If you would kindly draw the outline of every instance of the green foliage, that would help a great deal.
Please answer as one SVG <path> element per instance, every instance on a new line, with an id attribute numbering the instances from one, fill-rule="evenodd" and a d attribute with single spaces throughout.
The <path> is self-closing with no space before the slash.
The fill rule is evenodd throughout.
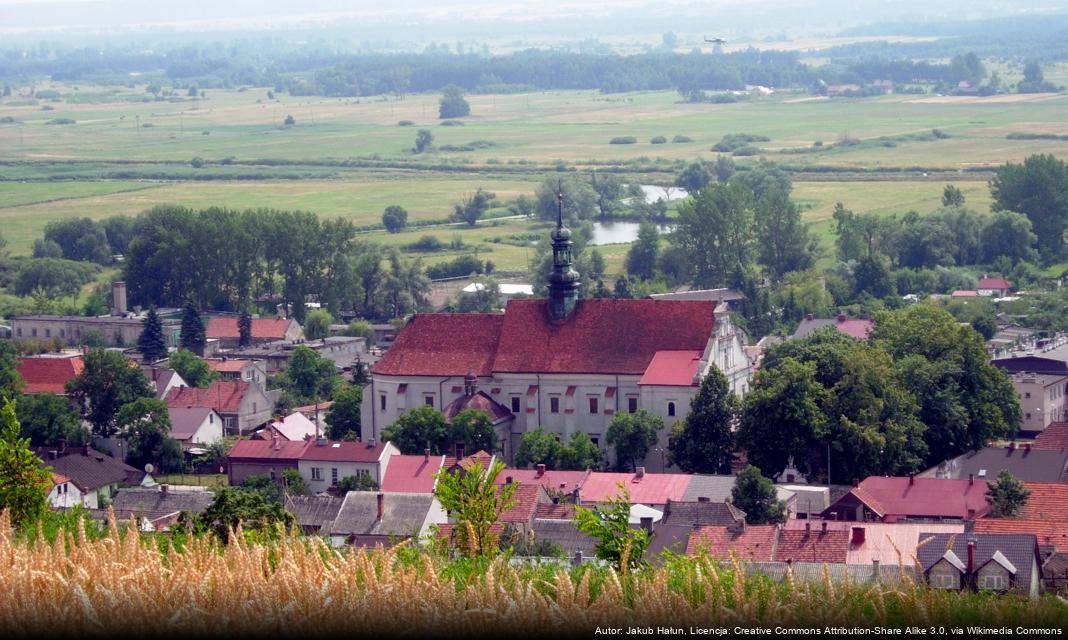
<path id="1" fill-rule="evenodd" d="M 494 481 L 505 467 L 501 461 L 495 459 L 489 469 L 484 469 L 480 461 L 476 461 L 471 467 L 460 473 L 451 473 L 445 469 L 439 470 L 436 475 L 437 481 L 435 494 L 442 506 L 454 521 L 454 542 L 460 553 L 466 557 L 495 556 L 499 549 L 490 532 L 490 528 L 499 521 L 501 514 L 519 504 L 513 497 L 519 485 L 514 483 L 497 486 Z"/>
<path id="2" fill-rule="evenodd" d="M 659 251 L 659 233 L 655 224 L 644 220 L 639 226 L 637 238 L 627 253 L 625 263 L 626 272 L 630 275 L 645 280 L 654 277 Z"/>
<path id="3" fill-rule="evenodd" d="M 206 335 L 204 323 L 200 317 L 198 309 L 191 299 L 184 303 L 181 321 L 181 348 L 191 351 L 195 354 L 202 355 L 206 342 Z"/>
<path id="4" fill-rule="evenodd" d="M 672 238 L 674 245 L 681 249 L 692 268 L 692 284 L 702 288 L 733 286 L 740 282 L 753 261 L 753 217 L 750 192 L 745 186 L 733 182 L 726 184 L 712 184 L 698 192 L 678 206 L 678 223 Z"/>
<path id="5" fill-rule="evenodd" d="M 615 449 L 617 467 L 623 469 L 629 466 L 633 471 L 639 466 L 639 462 L 645 458 L 658 439 L 658 433 L 663 427 L 663 421 L 660 417 L 641 409 L 634 413 L 619 413 L 615 415 L 609 424 L 606 434 L 606 442 Z"/>
<path id="6" fill-rule="evenodd" d="M 151 306 L 142 322 L 142 331 L 138 340 L 138 347 L 145 363 L 153 363 L 166 357 L 168 350 L 163 332 L 162 322 L 158 315 L 154 306 Z"/>
<path id="7" fill-rule="evenodd" d="M 691 162 L 684 167 L 677 175 L 675 181 L 676 186 L 686 190 L 688 193 L 693 194 L 699 191 L 712 181 L 713 173 L 708 163 L 698 159 Z"/>
<path id="8" fill-rule="evenodd" d="M 48 508 L 47 495 L 52 484 L 50 468 L 41 468 L 42 461 L 30 448 L 30 439 L 20 437 L 20 427 L 16 414 L 15 400 L 5 399 L 0 415 L 0 496 L 0 509 L 10 514 L 12 524 L 17 528 L 36 521 Z"/>
<path id="9" fill-rule="evenodd" d="M 606 504 L 592 510 L 576 505 L 576 518 L 578 531 L 598 540 L 596 551 L 597 558 L 609 562 L 617 571 L 624 572 L 644 566 L 643 557 L 651 541 L 649 534 L 644 528 L 631 528 L 629 524 L 630 514 L 630 496 L 625 486 L 619 482 L 619 493 L 608 500 Z"/>
<path id="10" fill-rule="evenodd" d="M 1007 469 L 1002 469 L 995 482 L 989 483 L 986 493 L 987 499 L 991 506 L 991 516 L 995 518 L 1017 518 L 1021 509 L 1025 506 L 1030 495 L 1031 491 L 1025 487 L 1024 483 L 1014 477 Z"/>
<path id="11" fill-rule="evenodd" d="M 569 224 L 573 224 L 580 220 L 585 220 L 593 217 L 597 210 L 597 194 L 590 183 L 576 176 L 567 175 L 562 177 L 554 176 L 548 177 L 541 182 L 535 192 L 534 211 L 540 219 L 556 221 L 558 211 L 558 205 L 557 196 L 559 192 L 564 194 L 562 206 L 564 220 Z"/>
<path id="12" fill-rule="evenodd" d="M 285 368 L 277 377 L 277 382 L 287 392 L 294 402 L 301 404 L 311 404 L 322 398 L 329 398 L 340 381 L 333 361 L 321 355 L 316 351 L 305 345 L 298 345 L 294 350 Z"/>
<path id="13" fill-rule="evenodd" d="M 356 319 L 352 321 L 342 332 L 344 336 L 360 337 L 364 337 L 368 342 L 369 347 L 374 338 L 374 330 L 368 321 Z"/>
<path id="14" fill-rule="evenodd" d="M 444 417 L 432 407 L 424 405 L 404 413 L 391 425 L 382 431 L 382 440 L 390 442 L 404 454 L 410 455 L 421 454 L 428 447 L 433 455 L 441 455 L 447 441 L 448 433 Z"/>
<path id="15" fill-rule="evenodd" d="M 351 434 L 359 437 L 361 433 L 361 421 L 360 410 L 362 399 L 362 388 L 358 386 L 345 386 L 338 388 L 333 397 L 333 404 L 324 418 L 328 426 L 327 435 L 332 440 L 343 440 Z"/>
<path id="16" fill-rule="evenodd" d="M 181 470 L 184 458 L 180 444 L 170 437 L 171 424 L 166 403 L 152 398 L 141 397 L 122 406 L 116 418 L 116 426 L 128 445 L 128 450 L 125 456 L 128 464 L 137 468 L 143 468 L 146 463 L 151 463 L 162 472 L 169 472 Z"/>
<path id="17" fill-rule="evenodd" d="M 1063 259 L 1065 255 L 1064 233 L 1068 227 L 1068 164 L 1048 154 L 1040 154 L 1027 157 L 1023 164 L 1009 163 L 997 169 L 990 186 L 994 209 L 1019 212 L 1029 217 L 1038 240 L 1038 252 L 1045 263 L 1052 263 Z"/>
<path id="18" fill-rule="evenodd" d="M 4 339 L 0 344 L 0 396 L 11 397 L 20 392 L 24 386 L 24 382 L 17 370 L 19 362 L 19 353 L 14 342 Z"/>
<path id="19" fill-rule="evenodd" d="M 433 142 L 433 136 L 431 131 L 427 129 L 420 129 L 417 133 L 415 140 L 414 153 L 422 153 L 429 150 Z"/>
<path id="20" fill-rule="evenodd" d="M 491 201 L 495 199 L 495 194 L 485 191 L 481 187 L 476 190 L 475 194 L 468 196 L 464 196 L 460 203 L 454 205 L 454 210 L 452 217 L 454 220 L 466 222 L 469 226 L 474 226 L 477 222 L 485 213 L 489 209 Z"/>
<path id="21" fill-rule="evenodd" d="M 61 439 L 65 441 L 67 446 L 75 447 L 89 442 L 89 433 L 81 421 L 81 417 L 66 398 L 49 393 L 41 393 L 22 397 L 17 403 L 17 413 L 22 436 L 30 439 L 32 446 L 56 446 Z"/>
<path id="22" fill-rule="evenodd" d="M 544 464 L 550 469 L 556 469 L 559 461 L 561 444 L 558 435 L 547 432 L 541 426 L 527 431 L 522 435 L 514 457 L 514 463 L 519 468 L 524 468 L 533 465 Z"/>
<path id="23" fill-rule="evenodd" d="M 730 474 L 733 444 L 732 426 L 738 413 L 738 401 L 731 390 L 724 374 L 714 364 L 709 370 L 691 404 L 690 411 L 684 422 L 675 426 L 669 441 L 670 462 L 686 473 Z"/>
<path id="24" fill-rule="evenodd" d="M 226 544 L 230 539 L 230 533 L 240 525 L 244 531 L 256 531 L 271 538 L 276 537 L 278 533 L 277 526 L 290 527 L 295 521 L 294 516 L 283 509 L 281 503 L 268 501 L 260 492 L 228 487 L 223 487 L 218 490 L 212 503 L 202 512 L 196 516 L 196 525 L 198 530 L 210 532 Z"/>
<path id="25" fill-rule="evenodd" d="M 603 218 L 614 215 L 621 206 L 621 198 L 624 193 L 624 188 L 619 179 L 612 175 L 592 172 L 590 184 L 596 195 L 596 205 L 600 215 Z"/>
<path id="26" fill-rule="evenodd" d="M 808 227 L 802 223 L 800 210 L 789 198 L 787 193 L 779 188 L 775 187 L 766 191 L 763 196 L 755 204 L 753 222 L 757 248 L 757 259 L 771 278 L 778 281 L 788 272 L 807 270 L 814 266 L 818 253 L 818 240 L 810 234 Z"/>
<path id="27" fill-rule="evenodd" d="M 407 210 L 397 205 L 389 205 L 384 211 L 382 217 L 382 222 L 388 232 L 392 233 L 396 233 L 402 230 L 407 226 L 408 216 Z"/>
<path id="28" fill-rule="evenodd" d="M 247 347 L 251 345 L 252 339 L 252 330 L 253 320 L 246 306 L 240 313 L 237 321 L 239 336 L 239 347 Z"/>
<path id="29" fill-rule="evenodd" d="M 295 125 L 295 118 L 291 115 L 287 115 L 282 123 L 286 126 L 291 126 Z"/>
<path id="30" fill-rule="evenodd" d="M 470 114 L 470 106 L 464 97 L 462 90 L 458 87 L 454 85 L 449 85 L 443 88 L 441 97 L 439 101 L 439 118 L 443 119 L 463 117 Z"/>
<path id="31" fill-rule="evenodd" d="M 745 469 L 739 474 L 731 493 L 731 501 L 733 505 L 746 513 L 746 523 L 755 525 L 766 524 L 782 524 L 786 519 L 786 504 L 778 499 L 776 489 L 771 480 L 761 474 L 760 470 L 752 465 L 747 465 Z"/>
<path id="32" fill-rule="evenodd" d="M 473 409 L 464 409 L 451 419 L 448 431 L 448 439 L 455 445 L 463 445 L 463 451 L 472 453 L 481 450 L 491 453 L 497 452 L 500 445 L 499 440 L 491 419 L 484 411 Z"/>
<path id="33" fill-rule="evenodd" d="M 620 145 L 633 144 L 637 143 L 637 138 L 633 136 L 619 136 L 611 138 L 608 144 L 616 145 Z"/>
<path id="34" fill-rule="evenodd" d="M 329 336 L 330 328 L 334 321 L 333 317 L 326 309 L 316 309 L 308 313 L 305 317 L 303 327 L 306 339 L 311 340 L 319 340 Z"/>
<path id="35" fill-rule="evenodd" d="M 306 496 L 311 495 L 311 491 L 297 469 L 288 468 L 282 471 L 281 476 L 281 483 L 286 493 L 290 495 L 301 496 Z"/>
<path id="36" fill-rule="evenodd" d="M 962 207 L 965 203 L 965 197 L 959 188 L 953 185 L 946 185 L 943 191 L 942 202 L 943 207 Z"/>
<path id="37" fill-rule="evenodd" d="M 591 439 L 584 431 L 574 431 L 566 442 L 560 443 L 557 455 L 556 468 L 566 470 L 583 470 L 587 469 L 600 470 L 604 460 L 604 453 Z"/>
<path id="38" fill-rule="evenodd" d="M 16 294 L 26 296 L 41 291 L 50 297 L 77 296 L 84 285 L 92 280 L 99 271 L 99 267 L 87 263 L 49 257 L 26 260 L 19 265 L 13 289 Z"/>
<path id="39" fill-rule="evenodd" d="M 713 146 L 711 150 L 723 153 L 730 153 L 747 146 L 754 142 L 766 142 L 771 140 L 768 137 L 759 135 L 741 133 L 739 134 L 725 134 L 720 141 Z"/>
<path id="40" fill-rule="evenodd" d="M 378 491 L 378 484 L 367 474 L 355 476 L 347 476 L 339 480 L 336 487 L 336 493 L 337 497 L 344 497 L 349 491 Z"/>
<path id="41" fill-rule="evenodd" d="M 95 348 L 85 355 L 83 371 L 75 378 L 67 382 L 66 391 L 82 409 L 82 415 L 92 426 L 94 435 L 109 437 L 118 431 L 118 416 L 122 407 L 140 398 L 152 398 L 153 394 L 148 381 L 141 369 L 125 358 L 121 353 Z"/>
<path id="42" fill-rule="evenodd" d="M 175 370 L 185 382 L 194 387 L 207 388 L 215 380 L 221 376 L 215 371 L 203 360 L 187 349 L 179 349 L 170 355 L 166 367 Z"/>
<path id="43" fill-rule="evenodd" d="M 470 313 L 475 312 L 488 313 L 501 310 L 500 287 L 495 279 L 489 278 L 479 283 L 481 287 L 474 292 L 460 292 L 455 305 L 455 312 Z"/>

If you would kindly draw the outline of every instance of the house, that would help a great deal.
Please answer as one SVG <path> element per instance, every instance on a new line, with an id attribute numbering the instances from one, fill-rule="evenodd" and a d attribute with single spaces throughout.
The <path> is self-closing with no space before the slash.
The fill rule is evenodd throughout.
<path id="1" fill-rule="evenodd" d="M 296 348 L 303 347 L 312 349 L 319 355 L 332 361 L 341 369 L 351 368 L 358 358 L 368 359 L 365 337 L 332 336 L 316 341 L 272 341 L 241 348 L 236 348 L 227 352 L 229 357 L 252 359 L 262 362 L 267 374 L 272 375 L 284 369 Z"/>
<path id="2" fill-rule="evenodd" d="M 1034 535 L 1015 534 L 974 533 L 962 535 L 942 533 L 929 534 L 923 533 L 922 537 L 931 539 L 916 550 L 924 578 L 932 588 L 958 590 L 970 589 L 1003 592 L 1014 591 L 1033 598 L 1038 596 L 1041 576 L 1038 546 Z"/>
<path id="3" fill-rule="evenodd" d="M 287 494 L 284 506 L 286 510 L 294 515 L 298 524 L 305 535 L 314 535 L 318 534 L 329 535 L 331 529 L 344 501 L 342 497 L 320 495 L 312 496 L 296 496 Z"/>
<path id="4" fill-rule="evenodd" d="M 830 326 L 835 327 L 839 332 L 859 340 L 866 340 L 874 325 L 873 321 L 869 319 L 850 319 L 843 312 L 833 319 L 816 318 L 811 314 L 807 314 L 793 334 L 788 339 L 793 340 L 803 338 L 815 331 Z"/>
<path id="5" fill-rule="evenodd" d="M 496 477 L 496 483 L 515 482 L 526 485 L 537 485 L 543 487 L 552 496 L 559 497 L 574 496 L 576 492 L 593 472 L 587 470 L 583 471 L 571 470 L 548 470 L 544 464 L 539 464 L 533 469 L 506 469 Z"/>
<path id="6" fill-rule="evenodd" d="M 800 562 L 846 564 L 849 545 L 849 534 L 845 531 L 828 528 L 827 523 L 816 523 L 804 520 L 804 530 L 780 530 L 772 558 L 775 562 Z"/>
<path id="7" fill-rule="evenodd" d="M 782 526 L 783 530 L 794 531 L 803 531 L 807 528 L 826 527 L 828 531 L 844 531 L 849 537 L 846 553 L 845 563 L 849 565 L 870 565 L 874 563 L 886 567 L 914 567 L 916 551 L 923 540 L 921 534 L 941 533 L 954 534 L 962 534 L 966 531 L 964 522 L 950 523 L 896 523 L 825 521 L 819 523 L 802 520 L 787 520 Z"/>
<path id="8" fill-rule="evenodd" d="M 288 442 L 276 437 L 272 440 L 238 440 L 227 454 L 229 484 L 233 486 L 240 485 L 250 476 L 265 475 L 274 480 L 280 479 L 284 470 L 289 469 L 298 470 L 298 461 L 305 448 L 312 445 L 311 441 Z"/>
<path id="9" fill-rule="evenodd" d="M 1022 435 L 1037 435 L 1053 422 L 1058 422 L 1068 419 L 1065 396 L 1068 386 L 1068 376 L 1017 372 L 1012 374 L 1011 378 L 1014 389 L 1019 399 L 1022 412 L 1022 419 L 1019 428 Z"/>
<path id="10" fill-rule="evenodd" d="M 266 387 L 267 371 L 263 362 L 255 360 L 247 359 L 221 357 L 219 358 L 206 358 L 205 363 L 224 380 L 240 380 L 258 383 L 262 387 Z"/>
<path id="11" fill-rule="evenodd" d="M 377 486 L 381 486 L 383 474 L 387 471 L 391 457 L 400 453 L 398 449 L 389 442 L 331 442 L 324 438 L 310 440 L 297 459 L 297 469 L 313 493 L 325 492 L 336 487 L 339 480 L 352 476 L 357 477 L 362 476 L 369 477 Z"/>
<path id="12" fill-rule="evenodd" d="M 724 525 L 702 525 L 695 528 L 690 537 L 685 553 L 691 556 L 705 554 L 720 560 L 727 560 L 734 556 L 740 560 L 759 561 L 773 561 L 777 539 L 778 529 L 775 525 L 748 525 L 741 529 L 734 528 Z"/>
<path id="13" fill-rule="evenodd" d="M 81 353 L 64 353 L 60 354 L 45 354 L 19 358 L 15 368 L 25 383 L 23 392 L 29 395 L 43 393 L 50 393 L 58 395 L 66 395 L 65 384 L 77 377 L 84 368 L 84 361 Z"/>
<path id="14" fill-rule="evenodd" d="M 514 529 L 522 532 L 531 531 L 539 506 L 543 504 L 552 504 L 551 499 L 543 487 L 536 485 L 520 485 L 516 488 L 512 499 L 515 503 L 513 507 L 501 513 L 499 520 L 502 524 L 509 525 Z M 499 485 L 500 489 L 508 485 Z"/>
<path id="15" fill-rule="evenodd" d="M 317 424 L 297 411 L 287 416 L 282 416 L 268 424 L 265 428 L 255 433 L 254 437 L 265 440 L 269 440 L 275 435 L 287 441 L 303 441 L 309 438 L 317 438 L 320 434 Z"/>
<path id="16" fill-rule="evenodd" d="M 894 522 L 917 521 L 973 520 L 987 514 L 990 508 L 985 495 L 987 482 L 979 479 L 949 479 L 911 476 L 904 477 L 886 477 L 870 476 L 837 500 L 822 514 L 824 518 L 833 520 Z"/>
<path id="17" fill-rule="evenodd" d="M 1012 289 L 1010 284 L 1005 280 L 1001 278 L 988 276 L 985 274 L 978 280 L 977 291 L 978 295 L 983 296 L 1003 297 L 1008 296 Z"/>
<path id="18" fill-rule="evenodd" d="M 1017 373 L 1035 375 L 1068 376 L 1068 344 L 1059 341 L 1025 351 L 1016 351 L 1005 356 L 993 359 L 990 363 L 999 367 L 1011 374 Z"/>
<path id="19" fill-rule="evenodd" d="M 223 437 L 223 419 L 215 410 L 209 407 L 176 407 L 168 406 L 168 412 L 171 423 L 171 437 L 178 441 L 184 450 L 201 449 L 220 441 Z"/>
<path id="20" fill-rule="evenodd" d="M 326 401 L 315 404 L 296 407 L 292 409 L 293 413 L 299 413 L 310 420 L 317 424 L 321 433 L 326 431 L 328 426 L 326 419 L 334 402 L 332 401 Z"/>
<path id="21" fill-rule="evenodd" d="M 303 330 L 297 320 L 282 318 L 264 318 L 252 317 L 251 322 L 251 344 L 259 344 L 277 341 L 295 342 L 304 339 Z M 233 348 L 238 347 L 240 341 L 239 316 L 213 316 L 209 318 L 205 328 L 205 334 L 208 339 L 218 339 L 222 348 Z"/>
<path id="22" fill-rule="evenodd" d="M 628 491 L 631 504 L 642 504 L 655 507 L 665 507 L 671 500 L 682 501 L 691 478 L 689 474 L 647 474 L 642 466 L 634 473 L 591 472 L 579 489 L 578 502 L 589 505 L 604 503 L 620 494 L 619 483 Z"/>
<path id="23" fill-rule="evenodd" d="M 390 458 L 388 466 L 383 472 L 380 487 L 383 492 L 398 493 L 433 493 L 437 480 L 437 474 L 443 467 L 445 456 L 430 456 L 429 451 L 422 455 L 395 455 Z"/>
<path id="24" fill-rule="evenodd" d="M 507 303 L 504 313 L 416 314 L 402 330 L 383 357 L 373 366 L 362 409 L 363 440 L 377 437 L 408 409 L 429 404 L 441 412 L 465 392 L 465 378 L 471 373 L 487 396 L 512 413 L 515 419 L 498 424 L 498 435 L 503 444 L 502 458 L 510 461 L 523 434 L 539 425 L 565 439 L 580 431 L 602 446 L 608 423 L 617 412 L 644 409 L 662 417 L 669 424 L 682 419 L 709 368 L 716 365 L 725 373 L 733 391 L 740 395 L 748 391 L 750 368 L 741 337 L 723 306 L 707 301 L 577 299 L 578 275 L 571 268 L 570 231 L 559 225 L 553 232 L 554 256 L 548 299 L 514 299 Z M 664 363 L 686 359 L 687 375 L 666 375 Z M 658 447 L 666 448 L 669 429 L 664 430 Z"/>
<path id="25" fill-rule="evenodd" d="M 155 394 L 156 400 L 164 400 L 171 390 L 178 387 L 189 387 L 188 383 L 175 371 L 171 369 L 165 369 L 154 367 L 142 367 L 142 368 L 149 380 Z"/>
<path id="26" fill-rule="evenodd" d="M 174 388 L 165 399 L 168 407 L 204 407 L 214 409 L 223 419 L 224 435 L 245 435 L 271 419 L 275 403 L 280 393 L 278 390 L 266 394 L 257 383 L 229 380 L 214 380 L 208 388 L 186 387 Z"/>
<path id="27" fill-rule="evenodd" d="M 79 487 L 75 484 L 67 477 L 61 474 L 53 473 L 51 475 L 52 483 L 47 498 L 49 505 L 54 508 L 67 508 L 77 506 L 84 504 L 84 496 Z"/>
<path id="28" fill-rule="evenodd" d="M 366 547 L 380 545 L 388 547 L 408 538 L 425 539 L 431 532 L 431 526 L 446 524 L 448 515 L 434 495 L 423 494 L 352 491 L 347 494 L 330 530 L 331 544 L 335 546 L 352 545 Z"/>
<path id="29" fill-rule="evenodd" d="M 196 515 L 208 508 L 216 495 L 206 488 L 191 486 L 171 486 L 162 484 L 151 488 L 124 488 L 117 491 L 114 496 L 112 505 L 117 521 L 127 521 L 134 517 L 142 531 L 167 531 L 172 526 L 179 522 L 182 513 Z"/>
<path id="30" fill-rule="evenodd" d="M 990 481 L 994 481 L 1002 470 L 1008 471 L 1018 480 L 1034 482 L 1068 482 L 1068 451 L 1055 451 L 1034 449 L 1028 444 L 1018 445 L 1011 443 L 1006 446 L 991 446 L 975 451 L 971 451 L 946 461 L 919 474 L 920 477 L 966 479 L 970 477 Z"/>
<path id="31" fill-rule="evenodd" d="M 1036 437 L 1031 447 L 1040 450 L 1068 450 L 1068 422 L 1055 422 L 1050 424 L 1040 433 Z"/>
<path id="32" fill-rule="evenodd" d="M 568 558 L 591 559 L 596 557 L 596 547 L 599 541 L 578 530 L 577 523 L 574 519 L 536 518 L 533 523 L 531 529 L 536 540 L 552 542 L 560 546 Z"/>
<path id="33" fill-rule="evenodd" d="M 665 506 L 663 514 L 663 523 L 669 525 L 680 525 L 693 528 L 700 526 L 723 526 L 740 530 L 745 528 L 745 512 L 726 502 L 713 502 L 708 499 L 700 499 L 694 502 L 668 500 Z"/>
<path id="34" fill-rule="evenodd" d="M 66 491 L 70 497 L 60 501 L 70 502 L 80 494 L 80 505 L 91 509 L 103 508 L 111 501 L 121 485 L 133 485 L 150 486 L 154 484 L 154 479 L 148 473 L 130 466 L 115 458 L 94 450 L 88 444 L 75 448 L 67 448 L 61 443 L 57 449 L 39 449 L 37 453 L 42 459 L 42 467 L 51 468 L 53 474 L 64 477 L 74 487 Z"/>

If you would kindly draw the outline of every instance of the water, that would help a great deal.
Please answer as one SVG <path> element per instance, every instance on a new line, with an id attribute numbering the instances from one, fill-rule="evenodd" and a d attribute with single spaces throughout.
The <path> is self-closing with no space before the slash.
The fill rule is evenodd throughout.
<path id="1" fill-rule="evenodd" d="M 612 244 L 630 243 L 636 240 L 640 223 L 628 221 L 610 221 L 608 222 L 594 222 L 592 235 L 589 244 L 593 246 L 598 246 Z M 658 231 L 662 234 L 668 233 L 674 230 L 674 225 L 657 225 Z"/>
<path id="2" fill-rule="evenodd" d="M 647 203 L 651 204 L 661 199 L 667 202 L 683 199 L 689 195 L 685 189 L 674 187 L 667 188 L 654 185 L 640 185 L 645 197 Z"/>

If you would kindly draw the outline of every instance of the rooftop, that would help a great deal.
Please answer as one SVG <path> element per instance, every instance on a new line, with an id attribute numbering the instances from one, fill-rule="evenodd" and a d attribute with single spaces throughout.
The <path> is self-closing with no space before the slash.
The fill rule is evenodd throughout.
<path id="1" fill-rule="evenodd" d="M 144 477 L 145 473 L 115 458 L 87 447 L 67 449 L 65 454 L 54 459 L 44 450 L 39 451 L 43 461 L 41 466 L 52 467 L 53 473 L 65 476 L 83 492 L 95 490 L 113 484 L 139 484 Z"/>
<path id="2" fill-rule="evenodd" d="M 427 494 L 399 493 L 380 493 L 365 491 L 351 491 L 346 496 L 331 529 L 331 535 L 380 536 L 406 537 L 418 534 L 434 501 L 434 496 Z M 378 516 L 378 495 L 382 495 L 382 517 Z"/>
<path id="3" fill-rule="evenodd" d="M 686 350 L 684 351 L 657 351 L 637 384 L 641 385 L 674 386 L 696 386 L 703 350 Z"/>
<path id="4" fill-rule="evenodd" d="M 836 318 L 825 319 L 808 317 L 802 320 L 796 331 L 792 334 L 791 339 L 803 338 L 813 332 L 825 327 L 833 326 L 840 332 L 860 340 L 866 340 L 874 325 L 873 321 L 869 319 L 849 319 L 841 315 Z"/>
<path id="5" fill-rule="evenodd" d="M 1053 422 L 1044 429 L 1035 439 L 1033 444 L 1033 448 L 1043 450 L 1068 450 L 1068 422 Z"/>
<path id="6" fill-rule="evenodd" d="M 300 459 L 305 447 L 314 446 L 312 442 L 301 441 L 293 442 L 280 440 L 276 442 L 268 440 L 237 440 L 226 457 L 231 460 L 282 460 L 295 462 Z"/>
<path id="7" fill-rule="evenodd" d="M 294 321 L 290 319 L 270 318 L 252 318 L 251 335 L 253 339 L 262 340 L 280 340 L 285 338 L 286 332 Z M 217 338 L 238 339 L 240 335 L 237 316 L 212 316 L 206 324 L 205 333 L 208 338 Z"/>
<path id="8" fill-rule="evenodd" d="M 865 522 L 825 521 L 829 530 L 845 532 L 850 537 L 846 560 L 847 564 L 871 564 L 874 560 L 887 567 L 900 565 L 907 566 L 915 566 L 916 551 L 921 541 L 920 532 L 935 533 L 951 533 L 962 534 L 965 529 L 964 523 L 889 523 Z M 784 525 L 784 530 L 803 531 L 806 523 L 811 523 L 813 530 L 822 527 L 822 522 L 803 520 L 788 520 Z M 853 529 L 863 529 L 862 540 L 857 540 Z"/>
<path id="9" fill-rule="evenodd" d="M 65 394 L 65 386 L 66 382 L 75 378 L 84 370 L 84 362 L 81 354 L 69 354 L 62 356 L 42 356 L 20 357 L 17 366 L 17 370 L 25 383 L 23 391 L 28 394 L 42 393 Z"/>
<path id="10" fill-rule="evenodd" d="M 665 505 L 669 500 L 682 501 L 691 478 L 688 474 L 663 473 L 646 473 L 642 476 L 632 473 L 591 472 L 580 489 L 580 498 L 582 503 L 602 503 L 619 494 L 618 484 L 622 483 L 629 493 L 631 504 Z"/>
<path id="11" fill-rule="evenodd" d="M 1002 470 L 1006 470 L 1019 480 L 1035 482 L 1059 482 L 1068 480 L 1068 451 L 1041 450 L 1028 447 L 1011 445 L 1011 447 L 1003 446 L 994 446 L 970 452 L 944 462 L 923 472 L 922 476 L 961 479 L 966 479 L 970 476 L 992 482 Z"/>
<path id="12" fill-rule="evenodd" d="M 239 411 L 241 401 L 250 390 L 252 383 L 238 380 L 214 380 L 208 388 L 186 387 L 179 387 L 172 389 L 165 399 L 168 407 L 210 407 L 221 413 L 235 413 Z"/>
<path id="13" fill-rule="evenodd" d="M 1037 544 L 1035 535 L 1016 534 L 971 533 L 962 535 L 942 533 L 921 533 L 921 538 L 930 540 L 918 548 L 917 556 L 924 570 L 937 563 L 949 549 L 963 562 L 968 558 L 968 542 L 974 542 L 974 570 L 989 562 L 998 551 L 1016 568 L 1016 584 L 1026 590 L 1030 584 L 1033 561 L 1037 558 Z"/>
<path id="14" fill-rule="evenodd" d="M 121 488 L 114 494 L 112 505 L 118 520 L 126 520 L 130 517 L 144 517 L 150 520 L 154 520 L 183 511 L 195 514 L 203 511 L 212 503 L 215 494 L 207 489 L 199 490 L 165 490 L 161 487 L 153 488 Z"/>
<path id="15" fill-rule="evenodd" d="M 799 530 L 784 530 L 780 531 L 773 559 L 780 562 L 846 563 L 849 544 L 849 536 L 847 532 L 828 529 L 824 531 L 814 522 L 811 531 Z"/>
<path id="16" fill-rule="evenodd" d="M 733 554 L 740 560 L 748 560 L 771 561 L 774 554 L 777 535 L 777 528 L 773 525 L 751 525 L 740 531 L 732 530 L 723 525 L 705 525 L 699 527 L 691 534 L 686 551 L 687 555 L 696 555 L 703 552 L 715 558 L 724 559 L 728 558 Z"/>
<path id="17" fill-rule="evenodd" d="M 436 456 L 410 455 L 394 455 L 389 458 L 381 485 L 381 490 L 385 492 L 423 493 L 429 494 L 433 492 L 436 481 L 435 475 L 442 466 L 445 457 L 440 455 Z"/>
<path id="18" fill-rule="evenodd" d="M 583 486 L 590 471 L 578 471 L 548 470 L 540 471 L 536 469 L 506 469 L 496 477 L 496 484 L 504 484 L 509 477 L 515 482 L 522 484 L 542 486 L 546 489 L 567 493 L 572 493 L 575 489 Z"/>
<path id="19" fill-rule="evenodd" d="M 850 492 L 881 517 L 927 517 L 968 518 L 971 510 L 979 517 L 990 511 L 985 494 L 987 486 L 985 481 L 977 479 L 973 482 L 966 479 L 948 479 L 924 477 L 885 477 L 873 476 L 864 480 Z"/>
<path id="20" fill-rule="evenodd" d="M 1068 484 L 1062 483 L 1049 483 L 1025 482 L 1025 487 L 1031 492 L 1026 503 L 1021 510 L 1019 515 L 1020 519 L 1040 520 L 1061 522 L 1068 526 Z"/>
<path id="21" fill-rule="evenodd" d="M 175 439 L 181 441 L 190 439 L 213 411 L 211 407 L 168 407 L 171 424 L 171 436 Z"/>
<path id="22" fill-rule="evenodd" d="M 374 444 L 359 442 L 334 442 L 326 441 L 325 444 L 319 444 L 316 440 L 311 440 L 301 453 L 300 459 L 307 461 L 330 461 L 337 462 L 374 463 L 379 461 L 388 443 L 378 442 Z"/>

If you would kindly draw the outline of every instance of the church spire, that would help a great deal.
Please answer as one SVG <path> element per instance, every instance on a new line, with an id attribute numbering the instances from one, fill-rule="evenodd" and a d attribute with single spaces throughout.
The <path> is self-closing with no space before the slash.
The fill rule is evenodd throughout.
<path id="1" fill-rule="evenodd" d="M 550 309 L 552 317 L 557 320 L 565 320 L 576 304 L 579 285 L 579 274 L 572 269 L 571 240 L 571 231 L 562 224 L 562 205 L 564 196 L 561 182 L 558 187 L 558 216 L 556 228 L 551 232 L 553 256 L 553 267 L 549 279 Z"/>

